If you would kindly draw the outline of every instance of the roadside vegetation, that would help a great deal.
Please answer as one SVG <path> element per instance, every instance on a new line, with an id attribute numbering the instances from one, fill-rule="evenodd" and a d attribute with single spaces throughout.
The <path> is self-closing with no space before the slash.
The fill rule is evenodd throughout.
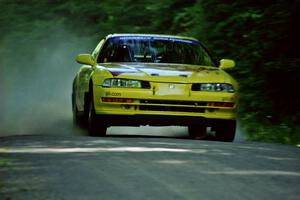
<path id="1" fill-rule="evenodd" d="M 296 145 L 300 144 L 300 97 L 298 88 L 300 77 L 299 37 L 300 5 L 299 0 L 264 0 L 260 1 L 240 0 L 208 0 L 162 0 L 158 1 L 152 0 L 122 0 L 89 0 L 27 0 L 25 4 L 22 0 L 0 0 L 0 65 L 0 73 L 1 79 L 12 56 L 18 55 L 14 62 L 30 62 L 33 53 L 51 48 L 48 39 L 53 37 L 59 41 L 68 40 L 69 42 L 86 44 L 82 49 L 91 49 L 100 38 L 110 33 L 149 33 L 172 34 L 191 36 L 199 39 L 210 49 L 216 59 L 229 58 L 236 60 L 237 66 L 231 72 L 240 84 L 240 99 L 239 118 L 244 129 L 248 134 L 248 140 L 280 143 Z M 1 90 L 7 89 L 10 80 L 6 80 L 5 86 L 0 86 Z"/>

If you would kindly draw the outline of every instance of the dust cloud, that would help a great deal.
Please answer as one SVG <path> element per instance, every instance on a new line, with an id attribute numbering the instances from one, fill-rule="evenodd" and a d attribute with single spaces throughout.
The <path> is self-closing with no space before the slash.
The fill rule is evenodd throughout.
<path id="1" fill-rule="evenodd" d="M 47 34 L 47 38 L 40 41 L 27 41 L 20 43 L 16 40 L 4 40 L 1 48 L 5 49 L 4 54 L 1 55 L 0 78 L 0 99 L 0 136 L 14 135 L 51 134 L 69 134 L 74 132 L 72 124 L 71 97 L 72 81 L 80 65 L 75 62 L 75 58 L 76 54 L 84 52 L 90 52 L 88 44 L 89 40 L 84 38 L 79 38 L 62 30 L 57 30 L 55 33 Z"/>
<path id="2" fill-rule="evenodd" d="M 143 126 L 139 127 L 112 127 L 108 128 L 107 133 L 108 135 L 117 136 L 123 135 L 130 136 L 143 136 L 150 137 L 148 136 L 161 137 L 167 137 L 186 138 L 188 137 L 187 127 L 173 126 L 165 126 L 163 127 L 159 126 L 155 127 L 147 126 Z"/>

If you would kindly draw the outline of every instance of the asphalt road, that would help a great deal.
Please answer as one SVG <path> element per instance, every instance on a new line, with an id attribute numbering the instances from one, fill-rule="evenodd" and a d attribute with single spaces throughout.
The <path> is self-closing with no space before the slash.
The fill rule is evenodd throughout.
<path id="1" fill-rule="evenodd" d="M 226 199 L 230 200 L 239 199 L 266 199 L 279 200 L 300 199 L 300 150 L 296 148 L 282 145 L 276 145 L 238 141 L 233 143 L 227 143 L 212 141 L 199 141 L 187 139 L 184 130 L 171 128 L 159 129 L 131 129 L 118 128 L 110 130 L 108 136 L 104 138 L 98 138 L 90 137 L 79 134 L 54 134 L 0 137 L 0 200 L 33 200 L 37 199 L 86 200 L 126 199 L 131 200 L 161 199 L 165 200 L 184 199 L 190 200 L 195 199 Z"/>

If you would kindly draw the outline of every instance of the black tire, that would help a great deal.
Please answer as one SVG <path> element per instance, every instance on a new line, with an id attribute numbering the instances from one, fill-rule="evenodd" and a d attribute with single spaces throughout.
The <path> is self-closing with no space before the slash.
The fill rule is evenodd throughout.
<path id="1" fill-rule="evenodd" d="M 234 140 L 236 129 L 236 120 L 225 120 L 221 122 L 220 122 L 215 129 L 216 132 L 215 133 L 216 140 L 221 141 L 228 142 L 232 142 Z"/>
<path id="2" fill-rule="evenodd" d="M 190 126 L 188 126 L 188 130 L 189 136 L 191 139 L 205 139 L 206 137 L 206 126 L 192 125 Z"/>
<path id="3" fill-rule="evenodd" d="M 105 136 L 106 134 L 107 128 L 100 120 L 99 121 L 95 112 L 94 105 L 92 98 L 91 99 L 89 102 L 89 107 L 87 119 L 88 123 L 88 131 L 90 136 Z"/>
<path id="4" fill-rule="evenodd" d="M 83 118 L 82 114 L 79 113 L 77 108 L 76 103 L 75 95 L 76 94 L 72 93 L 72 106 L 73 120 L 73 124 L 77 126 L 81 126 L 83 123 Z"/>

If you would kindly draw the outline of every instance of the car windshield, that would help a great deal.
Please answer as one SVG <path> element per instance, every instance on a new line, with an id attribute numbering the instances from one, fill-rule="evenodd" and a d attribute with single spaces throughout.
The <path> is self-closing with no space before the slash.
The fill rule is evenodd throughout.
<path id="1" fill-rule="evenodd" d="M 104 45 L 98 58 L 98 63 L 121 62 L 132 62 L 155 63 L 167 63 L 188 64 L 209 66 L 213 66 L 215 65 L 213 61 L 207 52 L 198 41 L 178 38 L 166 37 L 150 37 L 142 36 L 138 37 L 132 36 L 125 36 L 123 37 L 113 37 L 108 39 Z"/>

